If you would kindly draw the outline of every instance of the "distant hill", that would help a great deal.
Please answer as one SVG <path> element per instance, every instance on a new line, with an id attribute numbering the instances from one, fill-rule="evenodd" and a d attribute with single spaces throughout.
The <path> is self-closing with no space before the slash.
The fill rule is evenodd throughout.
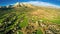
<path id="1" fill-rule="evenodd" d="M 35 6 L 30 4 L 22 3 L 15 3 L 17 4 L 5 6 L 0 8 L 0 34 L 56 34 L 54 33 L 59 34 L 60 34 L 60 9 L 54 8 L 45 7 L 41 6 Z M 10 8 L 10 9 L 9 10 L 9 8 Z"/>

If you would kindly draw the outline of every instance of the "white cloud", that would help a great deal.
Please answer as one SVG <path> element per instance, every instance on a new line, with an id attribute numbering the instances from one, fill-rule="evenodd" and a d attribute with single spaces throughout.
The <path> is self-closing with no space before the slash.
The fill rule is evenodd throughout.
<path id="1" fill-rule="evenodd" d="M 32 4 L 38 6 L 49 6 L 57 8 L 60 8 L 60 6 L 49 3 L 40 1 L 31 1 L 27 2 L 21 2 L 23 3 L 27 3 Z"/>

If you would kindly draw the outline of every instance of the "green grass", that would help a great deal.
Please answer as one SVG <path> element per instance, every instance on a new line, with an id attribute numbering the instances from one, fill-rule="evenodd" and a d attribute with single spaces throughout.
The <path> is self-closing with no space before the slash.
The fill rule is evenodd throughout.
<path id="1" fill-rule="evenodd" d="M 43 34 L 43 33 L 39 28 L 36 33 L 37 34 Z"/>
<path id="2" fill-rule="evenodd" d="M 56 24 L 60 24 L 60 19 L 56 19 L 58 20 L 50 20 L 51 22 Z"/>
<path id="3" fill-rule="evenodd" d="M 28 18 L 25 16 L 22 21 L 22 23 L 21 21 L 19 26 L 22 28 L 28 26 Z"/>
<path id="4" fill-rule="evenodd" d="M 19 31 L 17 31 L 17 34 L 23 34 L 23 32 Z"/>
<path id="5" fill-rule="evenodd" d="M 0 25 L 1 25 L 0 31 L 1 29 L 4 29 L 4 30 L 2 30 L 3 32 L 0 32 L 0 34 L 3 34 L 4 33 L 4 34 L 10 31 L 10 30 L 14 30 L 14 28 L 16 28 L 17 27 L 17 24 L 20 28 L 23 28 L 25 27 L 28 26 L 29 20 L 32 20 L 32 22 L 34 22 L 35 23 L 36 21 L 43 20 L 43 22 L 49 21 L 49 22 L 56 23 L 56 24 L 60 24 L 60 17 L 57 17 L 57 20 L 55 20 L 53 19 L 53 20 L 49 20 L 45 18 L 39 18 L 37 16 L 31 16 L 31 15 L 29 15 L 29 12 L 35 11 L 34 10 L 41 9 L 41 8 L 35 8 L 33 9 L 33 8 L 29 8 L 29 7 L 28 8 L 25 8 L 25 7 L 20 7 L 21 8 L 9 9 L 7 10 L 7 9 L 6 10 L 0 10 Z M 36 34 L 43 34 L 43 32 L 40 29 L 37 30 Z M 15 30 L 16 31 L 18 32 L 18 34 L 24 34 L 22 32 L 19 31 L 17 31 L 19 29 Z M 8 22 L 11 22 L 11 25 L 8 26 Z M 46 9 L 44 8 L 48 12 L 49 9 L 48 8 Z M 50 12 L 53 13 L 51 12 L 53 9 L 50 9 L 49 14 Z M 6 21 L 7 23 L 5 24 L 4 21 Z M 58 12 L 57 10 L 56 12 Z M 10 15 L 12 15 L 11 17 Z M 7 21 L 8 19 L 9 21 Z M 60 15 L 57 15 L 60 16 Z M 7 18 L 9 18 L 7 19 Z M 5 28 L 5 27 L 7 27 Z M 4 24 L 3 24 L 4 23 Z M 2 24 L 2 25 L 1 25 Z M 19 30 L 20 30 L 20 29 Z M 15 33 L 15 32 L 14 33 Z"/>

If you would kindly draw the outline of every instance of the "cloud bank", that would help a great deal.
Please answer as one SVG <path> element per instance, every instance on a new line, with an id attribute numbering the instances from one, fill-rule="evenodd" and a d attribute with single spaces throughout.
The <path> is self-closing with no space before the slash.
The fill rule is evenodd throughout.
<path id="1" fill-rule="evenodd" d="M 49 3 L 40 1 L 31 1 L 27 2 L 21 2 L 23 3 L 34 4 L 32 5 L 39 6 L 44 6 L 49 7 L 60 8 L 60 6 Z"/>

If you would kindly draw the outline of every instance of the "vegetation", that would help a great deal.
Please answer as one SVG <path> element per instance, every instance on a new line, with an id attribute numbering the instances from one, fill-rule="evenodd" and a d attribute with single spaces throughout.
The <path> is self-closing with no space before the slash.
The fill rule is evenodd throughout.
<path id="1" fill-rule="evenodd" d="M 43 34 L 43 32 L 45 33 L 45 31 L 44 28 L 46 29 L 48 24 L 49 25 L 49 24 L 55 24 L 55 25 L 57 26 L 57 28 L 60 28 L 58 25 L 60 25 L 60 10 L 59 9 L 55 9 L 56 8 L 36 7 L 36 6 L 32 6 L 32 7 L 29 6 L 21 6 L 16 8 L 14 7 L 14 8 L 0 8 L 0 34 L 32 34 L 33 33 L 33 34 Z M 45 26 L 43 26 L 41 25 L 42 22 L 44 24 L 46 25 L 46 28 L 45 28 Z M 41 28 L 42 30 L 39 29 Z M 33 7 L 33 8 L 32 8 Z M 56 25 L 57 24 L 57 25 Z M 48 29 L 49 29 L 49 28 Z M 42 30 L 43 30 L 43 31 Z"/>

